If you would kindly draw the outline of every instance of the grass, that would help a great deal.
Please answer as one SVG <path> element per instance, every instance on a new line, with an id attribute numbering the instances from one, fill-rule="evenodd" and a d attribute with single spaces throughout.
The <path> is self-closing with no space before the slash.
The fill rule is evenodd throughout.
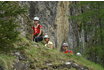
<path id="1" fill-rule="evenodd" d="M 49 49 L 45 47 L 43 47 L 42 45 L 38 47 L 30 47 L 27 49 L 25 49 L 25 52 L 29 58 L 30 59 L 33 61 L 37 61 L 34 63 L 36 64 L 40 67 L 44 66 L 45 62 L 54 62 L 54 64 L 59 64 L 62 62 L 59 60 L 66 60 L 62 58 L 66 55 L 59 54 L 61 53 L 59 52 L 58 52 L 55 50 Z M 59 55 L 60 55 L 60 56 L 59 57 Z"/>
<path id="2" fill-rule="evenodd" d="M 23 38 L 23 39 L 19 41 L 19 42 L 15 44 L 15 46 L 17 49 L 17 50 L 21 51 L 28 57 L 28 61 L 32 63 L 31 66 L 34 67 L 40 68 L 44 67 L 48 67 L 44 64 L 46 64 L 46 62 L 52 62 L 52 64 L 56 65 L 61 64 L 66 61 L 72 60 L 76 62 L 78 64 L 86 66 L 89 68 L 91 69 L 89 70 L 104 70 L 104 68 L 99 65 L 87 60 L 82 57 L 80 57 L 73 55 L 74 56 L 67 54 L 65 54 L 56 50 L 57 49 L 49 49 L 45 47 L 42 43 L 36 43 L 26 40 L 28 39 Z M 11 70 L 13 62 L 14 59 L 15 61 L 15 57 L 13 56 L 8 55 L 4 54 L 0 54 L 0 65 L 6 68 L 4 69 L 7 70 Z M 69 70 L 76 70 L 72 68 L 72 69 Z M 67 70 L 69 69 L 65 69 L 63 70 Z"/>
<path id="3" fill-rule="evenodd" d="M 82 65 L 86 66 L 90 68 L 90 70 L 104 70 L 104 68 L 98 64 L 95 63 L 85 59 L 85 58 L 77 56 L 72 56 L 74 57 L 70 58 L 81 65 L 84 64 Z"/>
<path id="4" fill-rule="evenodd" d="M 12 56 L 7 55 L 3 54 L 0 54 L 0 66 L 2 66 L 6 69 L 4 70 L 11 70 L 13 62 L 14 59 L 16 59 Z"/>
<path id="5" fill-rule="evenodd" d="M 61 63 L 62 63 L 62 60 L 64 62 L 70 60 L 72 60 L 81 65 L 82 65 L 86 66 L 90 68 L 90 70 L 104 70 L 103 66 L 102 68 L 99 64 L 92 63 L 94 62 L 89 61 L 82 57 L 75 56 L 73 55 L 74 56 L 64 54 L 54 49 L 55 50 L 49 49 L 47 48 L 42 45 L 37 46 L 39 47 L 29 47 L 29 48 L 25 50 L 26 54 L 29 54 L 27 55 L 31 58 L 30 59 L 34 60 L 34 58 L 36 62 L 37 60 L 37 65 L 38 63 L 40 67 L 44 65 L 45 63 L 43 62 L 48 61 L 52 61 L 53 63 L 53 64 L 57 65 Z"/>

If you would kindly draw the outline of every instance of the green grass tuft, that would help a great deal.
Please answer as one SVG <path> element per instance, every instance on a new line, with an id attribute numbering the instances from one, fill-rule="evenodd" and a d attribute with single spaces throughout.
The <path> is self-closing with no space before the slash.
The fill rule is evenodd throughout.
<path id="1" fill-rule="evenodd" d="M 62 64 L 64 62 L 71 60 L 76 62 L 77 64 L 85 66 L 89 68 L 91 69 L 89 70 L 104 70 L 104 68 L 99 65 L 85 59 L 86 58 L 75 56 L 76 55 L 65 54 L 61 52 L 60 52 L 56 49 L 49 49 L 42 44 L 43 43 L 38 43 L 32 42 L 24 38 L 19 41 L 21 42 L 16 43 L 15 46 L 18 51 L 22 51 L 24 55 L 28 57 L 28 61 L 33 63 L 32 64 L 32 65 L 30 66 L 39 68 L 48 67 L 44 64 L 47 62 L 52 62 L 52 64 L 57 65 Z M 5 70 L 12 70 L 11 67 L 12 69 L 13 60 L 15 60 L 15 57 L 13 56 L 8 55 L 4 54 L 0 54 L 0 66 L 6 67 L 5 68 Z M 76 70 L 72 68 L 72 69 L 69 70 Z M 68 70 L 67 68 L 63 70 Z"/>

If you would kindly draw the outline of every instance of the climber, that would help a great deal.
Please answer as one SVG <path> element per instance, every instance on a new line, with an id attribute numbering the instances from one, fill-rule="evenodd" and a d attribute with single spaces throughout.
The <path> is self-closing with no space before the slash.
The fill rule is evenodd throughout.
<path id="1" fill-rule="evenodd" d="M 64 52 L 64 53 L 68 53 L 73 54 L 73 51 L 72 50 L 68 50 L 68 46 L 69 48 L 68 43 L 64 43 L 62 44 L 62 48 Z"/>
<path id="2" fill-rule="evenodd" d="M 34 32 L 33 31 L 32 37 L 33 41 L 38 42 L 42 41 L 43 40 L 43 36 L 42 25 L 39 24 L 39 17 L 34 17 L 34 26 L 32 28 Z"/>
<path id="3" fill-rule="evenodd" d="M 44 34 L 44 38 L 45 46 L 49 48 L 53 49 L 54 47 L 53 43 L 51 42 L 49 36 L 46 34 L 45 36 Z"/>

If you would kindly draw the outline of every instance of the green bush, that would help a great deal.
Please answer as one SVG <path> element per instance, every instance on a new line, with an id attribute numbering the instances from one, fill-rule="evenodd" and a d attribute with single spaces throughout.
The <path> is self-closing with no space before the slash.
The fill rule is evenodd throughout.
<path id="1" fill-rule="evenodd" d="M 13 43 L 17 41 L 17 38 L 19 33 L 16 29 L 18 26 L 18 21 L 17 23 L 18 15 L 19 15 L 25 12 L 25 9 L 19 5 L 19 2 L 15 2 L 9 1 L 10 2 L 6 1 L 1 1 L 0 4 L 0 50 L 7 51 L 8 51 L 13 47 Z"/>

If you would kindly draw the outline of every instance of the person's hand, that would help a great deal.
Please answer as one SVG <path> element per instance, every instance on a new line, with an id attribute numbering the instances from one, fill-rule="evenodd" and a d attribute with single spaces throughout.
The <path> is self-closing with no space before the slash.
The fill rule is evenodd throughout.
<path id="1" fill-rule="evenodd" d="M 39 36 L 40 35 L 36 36 L 39 37 Z"/>

